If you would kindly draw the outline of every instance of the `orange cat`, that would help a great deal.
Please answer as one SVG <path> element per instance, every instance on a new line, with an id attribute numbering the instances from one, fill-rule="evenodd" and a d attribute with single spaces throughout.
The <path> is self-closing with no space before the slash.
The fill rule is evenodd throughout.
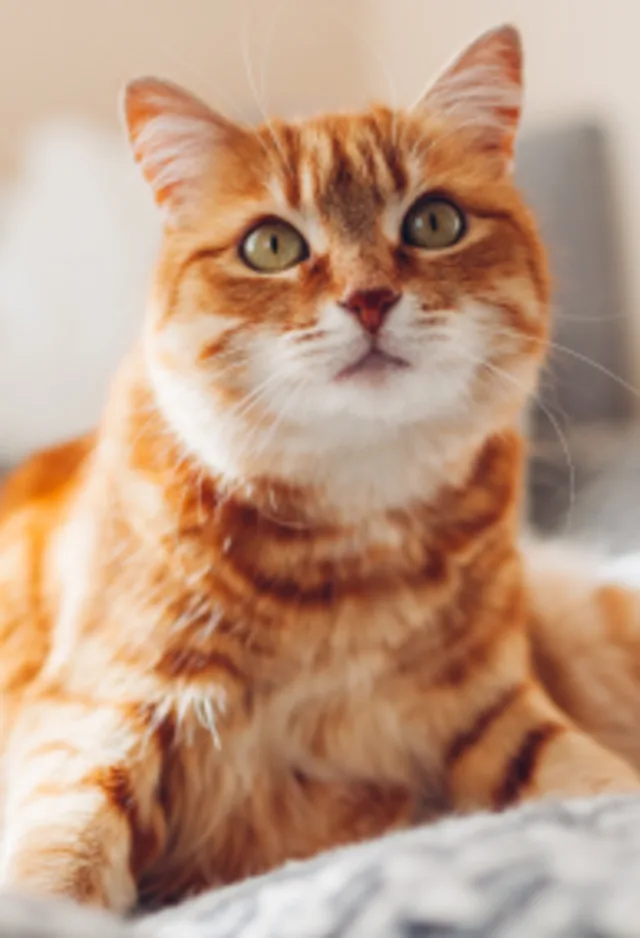
<path id="1" fill-rule="evenodd" d="M 582 794 L 637 789 L 636 772 L 575 725 L 542 690 L 530 662 L 527 620 L 539 623 L 535 657 L 554 697 L 597 735 L 630 755 L 635 721 L 612 727 L 602 714 L 589 715 L 584 682 L 567 698 L 544 611 L 530 603 L 515 536 L 523 449 L 513 423 L 535 380 L 546 337 L 548 288 L 543 248 L 510 176 L 521 89 L 521 49 L 514 29 L 504 28 L 479 38 L 442 76 L 414 110 L 393 112 L 382 108 L 288 124 L 275 121 L 255 130 L 235 126 L 174 86 L 144 79 L 128 87 L 126 115 L 133 151 L 167 219 L 143 337 L 117 377 L 97 435 L 39 456 L 16 473 L 5 489 L 0 530 L 0 739 L 3 761 L 1 884 L 67 895 L 124 912 L 141 896 L 163 901 L 451 810 L 498 808 L 548 793 Z M 576 666 L 588 658 L 594 623 L 573 655 Z M 611 592 L 600 610 L 616 619 L 621 599 Z M 602 687 L 617 685 L 596 651 Z"/>

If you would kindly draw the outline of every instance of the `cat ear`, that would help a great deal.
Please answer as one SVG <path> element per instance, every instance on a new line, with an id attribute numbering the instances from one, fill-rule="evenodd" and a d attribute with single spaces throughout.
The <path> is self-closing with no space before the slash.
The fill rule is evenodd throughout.
<path id="1" fill-rule="evenodd" d="M 141 78 L 130 83 L 125 89 L 123 107 L 125 120 L 132 151 L 153 191 L 157 203 L 172 216 L 179 215 L 188 209 L 190 202 L 195 202 L 203 179 L 215 163 L 216 153 L 222 147 L 233 146 L 245 132 L 239 127 L 219 115 L 194 96 L 174 84 L 151 78 Z"/>
<path id="2" fill-rule="evenodd" d="M 522 50 L 520 36 L 516 28 L 506 25 L 482 35 L 456 58 L 440 75 L 423 96 L 417 107 L 443 117 L 447 121 L 476 131 L 478 144 L 503 156 L 508 164 L 512 162 L 514 144 L 522 107 Z"/>

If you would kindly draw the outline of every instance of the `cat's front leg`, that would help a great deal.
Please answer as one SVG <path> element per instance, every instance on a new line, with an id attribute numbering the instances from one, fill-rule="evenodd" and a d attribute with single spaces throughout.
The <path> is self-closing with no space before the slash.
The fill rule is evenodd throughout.
<path id="1" fill-rule="evenodd" d="M 43 697 L 29 706 L 13 731 L 5 762 L 6 793 L 3 808 L 0 887 L 61 896 L 122 912 L 132 909 L 137 897 L 137 878 L 163 851 L 165 835 L 163 814 L 157 798 L 162 759 L 160 739 L 145 733 L 144 719 L 135 711 L 96 703 Z"/>
<path id="2" fill-rule="evenodd" d="M 481 808 L 501 809 L 527 799 L 545 796 L 585 796 L 603 793 L 622 793 L 640 790 L 640 778 L 627 764 L 570 723 L 534 684 L 528 682 L 497 689 L 485 707 L 468 715 L 464 727 L 452 736 L 445 748 L 444 758 L 450 797 L 454 808 L 465 810 Z"/>

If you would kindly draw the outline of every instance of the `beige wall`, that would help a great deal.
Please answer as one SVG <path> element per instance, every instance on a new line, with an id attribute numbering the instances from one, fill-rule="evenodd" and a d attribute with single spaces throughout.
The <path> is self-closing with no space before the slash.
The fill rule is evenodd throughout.
<path id="1" fill-rule="evenodd" d="M 1 53 L 0 58 L 0 112 L 3 131 L 0 141 L 0 169 L 15 165 L 22 133 L 37 119 L 60 112 L 89 115 L 106 123 L 115 123 L 119 91 L 126 79 L 149 72 L 184 83 L 230 113 L 254 118 L 257 108 L 244 59 L 246 45 L 261 99 L 264 74 L 264 97 L 266 105 L 286 108 L 340 106 L 346 96 L 356 103 L 366 98 L 367 73 L 362 64 L 362 48 L 353 37 L 360 27 L 365 0 L 274 0 L 268 4 L 255 0 L 0 0 Z"/>
<path id="2" fill-rule="evenodd" d="M 640 197 L 640 52 L 640 0 L 273 0 L 267 3 L 250 0 L 0 0 L 2 47 L 0 58 L 0 110 L 3 132 L 0 142 L 0 170 L 16 166 L 23 132 L 41 117 L 63 112 L 89 115 L 101 122 L 115 124 L 118 92 L 127 77 L 148 72 L 169 76 L 190 86 L 229 112 L 253 117 L 258 109 L 249 85 L 242 49 L 246 42 L 259 89 L 265 76 L 265 106 L 286 111 L 358 104 L 375 95 L 410 101 L 442 61 L 476 33 L 496 23 L 511 19 L 523 28 L 527 45 L 528 115 L 532 121 L 553 120 L 572 113 L 601 116 L 613 132 L 613 149 L 618 175 L 619 211 L 626 236 L 626 286 L 631 306 L 640 311 Z M 640 312 L 637 347 L 640 362 Z"/>

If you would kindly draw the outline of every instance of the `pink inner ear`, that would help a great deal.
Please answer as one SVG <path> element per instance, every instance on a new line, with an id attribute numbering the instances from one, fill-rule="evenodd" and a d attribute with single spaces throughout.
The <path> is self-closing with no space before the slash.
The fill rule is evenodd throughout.
<path id="1" fill-rule="evenodd" d="M 125 97 L 125 117 L 133 153 L 153 191 L 157 204 L 169 206 L 173 210 L 185 207 L 189 197 L 201 182 L 214 157 L 215 148 L 233 127 L 196 98 L 176 86 L 153 79 L 141 79 L 128 86 Z"/>
<path id="2" fill-rule="evenodd" d="M 432 113 L 438 113 L 449 121 L 457 122 L 462 126 L 475 127 L 486 145 L 511 153 L 521 111 L 522 87 L 522 52 L 519 34 L 513 27 L 506 26 L 485 34 L 473 43 L 447 67 L 422 99 L 421 105 Z"/>

